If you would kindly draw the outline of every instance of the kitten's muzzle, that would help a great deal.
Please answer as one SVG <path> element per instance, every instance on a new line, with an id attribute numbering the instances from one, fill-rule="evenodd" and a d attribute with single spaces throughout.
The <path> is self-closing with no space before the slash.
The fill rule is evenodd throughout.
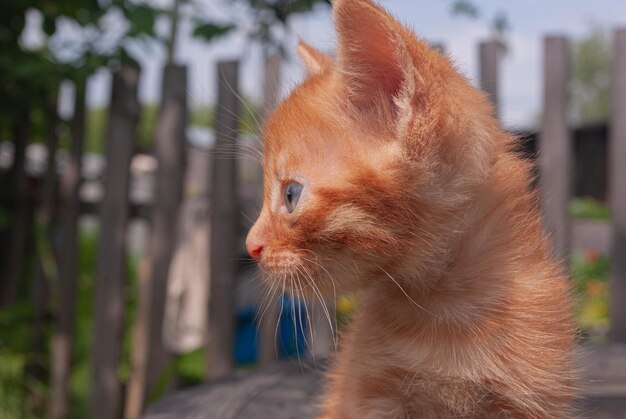
<path id="1" fill-rule="evenodd" d="M 250 244 L 246 243 L 246 246 L 248 253 L 253 259 L 258 261 L 260 257 L 263 250 L 263 246 L 259 245 Z"/>

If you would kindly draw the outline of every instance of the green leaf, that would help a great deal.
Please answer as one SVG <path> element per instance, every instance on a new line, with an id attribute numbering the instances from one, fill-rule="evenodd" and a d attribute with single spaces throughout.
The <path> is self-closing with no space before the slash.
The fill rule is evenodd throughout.
<path id="1" fill-rule="evenodd" d="M 572 58 L 572 96 L 575 115 L 579 122 L 586 123 L 595 123 L 607 121 L 610 115 L 610 96 L 611 88 L 610 84 L 611 64 L 611 41 L 605 28 L 598 26 L 592 26 L 588 34 L 574 43 Z"/>
<path id="2" fill-rule="evenodd" d="M 458 0 L 453 3 L 452 8 L 452 14 L 457 15 L 464 15 L 473 18 L 478 18 L 480 14 L 478 8 L 472 3 L 468 1 L 464 0 Z"/>
<path id="3" fill-rule="evenodd" d="M 507 17 L 501 12 L 499 13 L 498 13 L 494 19 L 493 26 L 497 33 L 503 33 L 509 30 L 510 26 Z"/>
<path id="4" fill-rule="evenodd" d="M 130 25 L 128 36 L 135 37 L 142 35 L 146 35 L 150 37 L 155 37 L 155 22 L 157 18 L 162 11 L 144 4 L 140 4 L 138 5 L 126 5 L 124 9 L 124 14 Z"/>
<path id="5" fill-rule="evenodd" d="M 231 24 L 222 25 L 209 22 L 204 23 L 200 23 L 195 27 L 193 32 L 193 36 L 201 38 L 206 41 L 209 41 L 213 39 L 226 34 L 236 27 Z"/>

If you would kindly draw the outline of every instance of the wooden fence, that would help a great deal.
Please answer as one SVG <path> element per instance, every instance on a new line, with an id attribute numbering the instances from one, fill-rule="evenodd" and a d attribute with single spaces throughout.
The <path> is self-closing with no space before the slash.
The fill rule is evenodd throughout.
<path id="1" fill-rule="evenodd" d="M 169 365 L 173 355 L 165 348 L 161 337 L 169 266 L 173 256 L 185 171 L 185 131 L 187 115 L 187 72 L 185 67 L 171 65 L 165 68 L 163 75 L 162 100 L 156 131 L 154 155 L 158 163 L 155 197 L 149 208 L 129 203 L 130 163 L 134 150 L 140 110 L 136 92 L 141 72 L 137 68 L 123 67 L 114 74 L 106 140 L 105 195 L 97 207 L 101 225 L 93 307 L 94 313 L 89 415 L 94 418 L 138 417 L 144 407 L 148 393 Z M 612 115 L 608 125 L 586 126 L 572 129 L 569 125 L 569 67 L 568 40 L 563 37 L 549 37 L 544 40 L 544 82 L 543 121 L 539 133 L 520 133 L 522 150 L 531 158 L 538 156 L 539 180 L 545 224 L 553 238 L 556 256 L 566 259 L 570 253 L 571 227 L 568 206 L 573 195 L 590 196 L 610 202 L 614 235 L 612 248 L 611 337 L 614 341 L 626 343 L 626 147 L 626 28 L 614 33 L 612 88 Z M 235 151 L 240 110 L 237 61 L 218 63 L 218 99 L 215 116 L 215 151 L 212 155 L 210 254 L 205 258 L 210 261 L 209 338 L 206 347 L 208 377 L 222 376 L 233 371 L 234 301 L 237 260 L 243 253 L 241 220 L 239 216 L 238 182 L 235 159 L 219 158 L 219 150 Z M 81 212 L 94 211 L 93 205 L 79 201 L 81 162 L 85 132 L 85 80 L 77 83 L 69 162 L 60 180 L 61 244 L 56 247 L 59 267 L 57 289 L 52 293 L 44 288 L 52 282 L 49 277 L 34 283 L 35 293 L 44 308 L 54 301 L 50 371 L 52 395 L 49 413 L 52 418 L 66 418 L 76 325 L 76 298 L 78 275 L 78 220 Z M 119 372 L 127 314 L 125 310 L 127 275 L 126 229 L 129 219 L 138 215 L 150 218 L 151 231 L 147 255 L 142 264 L 137 286 L 138 304 L 133 327 L 132 370 L 128 382 L 121 382 Z M 3 262 L 2 301 L 5 307 L 16 302 L 26 256 L 27 212 L 16 211 Z M 10 184 L 16 207 L 23 209 L 28 198 L 25 151 L 28 140 L 28 124 L 17 124 Z M 498 105 L 500 48 L 496 40 L 480 44 L 480 85 Z M 260 325 L 260 361 L 265 363 L 273 361 L 275 313 L 270 312 L 268 321 Z M 280 61 L 271 56 L 266 63 L 266 110 L 275 106 Z M 45 223 L 53 205 L 55 175 L 51 163 L 42 194 L 46 199 L 36 198 Z M 35 331 L 40 345 L 47 334 Z M 52 158 L 56 147 L 50 146 Z"/>

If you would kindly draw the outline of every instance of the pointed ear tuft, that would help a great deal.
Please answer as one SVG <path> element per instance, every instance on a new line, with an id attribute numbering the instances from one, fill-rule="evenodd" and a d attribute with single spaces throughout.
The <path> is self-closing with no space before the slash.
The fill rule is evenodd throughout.
<path id="1" fill-rule="evenodd" d="M 368 0 L 334 0 L 333 11 L 338 40 L 338 48 L 337 67 L 347 86 L 351 100 L 358 106 L 369 106 L 382 98 L 393 108 L 396 102 L 413 94 L 414 84 L 413 75 L 414 71 L 413 62 L 402 34 L 406 30 L 385 11 Z"/>
<path id="2" fill-rule="evenodd" d="M 309 74 L 317 74 L 332 66 L 332 58 L 318 50 L 301 40 L 299 40 L 297 47 L 297 51 Z"/>

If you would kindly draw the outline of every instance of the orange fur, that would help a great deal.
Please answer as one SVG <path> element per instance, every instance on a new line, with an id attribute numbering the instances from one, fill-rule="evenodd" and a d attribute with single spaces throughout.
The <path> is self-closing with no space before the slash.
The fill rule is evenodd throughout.
<path id="1" fill-rule="evenodd" d="M 334 15 L 338 36 L 338 52 L 335 60 L 303 44 L 300 49 L 310 70 L 309 77 L 284 100 L 267 123 L 264 134 L 264 207 L 248 238 L 248 247 L 263 248 L 259 261 L 271 286 L 285 286 L 296 295 L 331 295 L 335 292 L 361 291 L 361 306 L 344 336 L 329 379 L 323 407 L 323 418 L 436 418 L 463 417 L 570 418 L 575 376 L 573 365 L 574 335 L 568 281 L 551 257 L 548 242 L 541 228 L 534 194 L 530 188 L 530 166 L 514 153 L 515 140 L 502 131 L 485 96 L 458 74 L 451 63 L 369 0 L 334 0 Z M 282 191 L 288 181 L 296 181 L 305 186 L 293 214 L 286 211 Z"/>

